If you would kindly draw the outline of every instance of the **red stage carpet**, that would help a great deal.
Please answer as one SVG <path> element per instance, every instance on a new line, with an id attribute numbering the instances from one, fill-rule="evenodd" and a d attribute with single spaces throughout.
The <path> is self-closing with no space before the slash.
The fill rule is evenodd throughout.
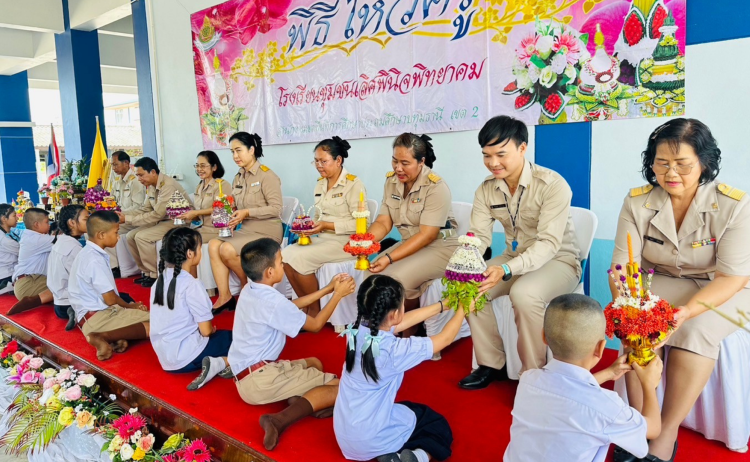
<path id="1" fill-rule="evenodd" d="M 344 461 L 333 435 L 332 420 L 305 419 L 292 427 L 283 435 L 276 450 L 268 452 L 262 447 L 263 434 L 257 420 L 261 414 L 278 411 L 286 405 L 281 403 L 256 407 L 245 404 L 238 396 L 233 381 L 217 378 L 199 391 L 189 393 L 185 388 L 195 374 L 177 375 L 163 372 L 149 342 L 136 342 L 125 354 L 116 354 L 110 361 L 98 362 L 94 349 L 88 345 L 79 330 L 64 332 L 64 322 L 56 318 L 50 305 L 12 317 L 15 321 L 64 349 L 100 365 L 105 369 L 151 394 L 179 408 L 219 430 L 267 454 L 275 460 L 286 462 L 309 461 Z M 463 391 L 455 384 L 469 372 L 471 357 L 471 340 L 463 339 L 443 352 L 443 360 L 436 362 L 427 361 L 406 374 L 399 398 L 427 404 L 445 416 L 451 424 L 455 440 L 451 460 L 464 462 L 475 461 L 500 461 L 509 440 L 509 430 L 516 383 L 512 381 L 497 383 L 482 391 Z M 344 340 L 337 337 L 330 326 L 318 334 L 304 334 L 288 341 L 281 359 L 296 359 L 314 356 L 322 360 L 326 371 L 340 375 L 344 359 Z M 748 461 L 750 456 L 729 451 L 721 443 L 707 440 L 701 435 L 681 428 L 678 461 Z M 130 293 L 136 300 L 147 302 L 149 291 L 126 280 L 118 280 L 119 290 Z M 219 328 L 232 329 L 233 313 L 223 313 L 214 321 Z M 0 299 L 0 310 L 4 315 L 16 299 L 11 295 L 2 295 Z M 608 349 L 607 364 L 615 358 L 615 352 Z"/>

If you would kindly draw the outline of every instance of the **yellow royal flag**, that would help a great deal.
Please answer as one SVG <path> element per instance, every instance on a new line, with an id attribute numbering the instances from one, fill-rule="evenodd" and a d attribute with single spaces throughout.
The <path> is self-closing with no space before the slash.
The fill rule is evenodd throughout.
<path id="1" fill-rule="evenodd" d="M 105 171 L 105 163 L 108 159 L 107 153 L 102 141 L 98 118 L 97 116 L 97 130 L 95 143 L 91 157 L 89 174 L 87 187 L 90 188 L 96 186 L 98 180 L 103 178 Z"/>

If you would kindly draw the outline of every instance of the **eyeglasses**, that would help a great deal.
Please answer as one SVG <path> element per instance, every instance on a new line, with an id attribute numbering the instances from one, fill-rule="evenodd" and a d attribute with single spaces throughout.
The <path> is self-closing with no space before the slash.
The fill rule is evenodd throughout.
<path id="1" fill-rule="evenodd" d="M 313 160 L 310 165 L 323 167 L 327 165 L 330 161 L 328 160 L 321 161 Z"/>
<path id="2" fill-rule="evenodd" d="M 197 169 L 206 169 L 211 167 L 211 165 L 207 164 L 194 164 L 194 168 Z"/>
<path id="3" fill-rule="evenodd" d="M 668 173 L 670 169 L 674 169 L 675 173 L 679 175 L 689 175 L 693 168 L 698 162 L 692 164 L 686 165 L 676 164 L 678 165 L 671 166 L 667 164 L 652 164 L 651 168 L 655 174 L 664 175 Z"/>

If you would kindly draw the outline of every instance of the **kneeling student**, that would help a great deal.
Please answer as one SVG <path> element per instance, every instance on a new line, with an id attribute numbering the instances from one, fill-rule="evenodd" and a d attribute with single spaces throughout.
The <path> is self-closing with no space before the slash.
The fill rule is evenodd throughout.
<path id="1" fill-rule="evenodd" d="M 454 314 L 440 333 L 431 337 L 411 337 L 403 340 L 394 335 L 444 311 L 443 302 L 406 312 L 404 306 L 406 291 L 401 283 L 387 275 L 371 275 L 362 283 L 357 295 L 358 316 L 354 324 L 349 326 L 345 332 L 347 339 L 346 361 L 334 410 L 334 430 L 337 441 L 345 457 L 354 460 L 370 460 L 376 457 L 378 462 L 426 462 L 431 458 L 441 461 L 451 456 L 452 432 L 446 419 L 426 405 L 409 402 L 394 402 L 406 371 L 431 358 L 452 343 L 459 331 L 464 317 L 463 310 Z M 474 311 L 473 302 L 470 310 Z"/>
<path id="2" fill-rule="evenodd" d="M 119 353 L 127 350 L 128 340 L 139 340 L 149 338 L 149 310 L 140 302 L 127 303 L 119 294 L 110 266 L 109 256 L 105 250 L 116 246 L 119 236 L 119 216 L 113 211 L 96 211 L 89 218 L 87 224 L 88 243 L 76 258 L 71 269 L 68 289 L 70 302 L 76 314 L 76 320 L 87 340 L 97 351 L 98 360 L 108 360 L 114 351 Z"/>
<path id="3" fill-rule="evenodd" d="M 68 283 L 71 269 L 76 257 L 84 247 L 78 239 L 86 232 L 86 225 L 89 213 L 82 205 L 66 205 L 59 212 L 59 225 L 54 237 L 52 249 L 48 261 L 47 276 L 47 285 L 53 296 L 55 314 L 59 318 L 67 321 L 66 331 L 72 330 L 76 324 L 75 312 L 70 304 L 68 292 Z"/>
<path id="4" fill-rule="evenodd" d="M 183 373 L 202 370 L 201 374 L 187 386 L 189 391 L 197 390 L 218 374 L 225 376 L 231 373 L 226 359 L 232 340 L 232 330 L 217 330 L 213 324 L 212 303 L 202 282 L 192 276 L 191 272 L 196 269 L 201 259 L 202 236 L 198 231 L 188 228 L 173 228 L 163 237 L 156 285 L 151 290 L 151 336 L 151 343 L 164 370 L 173 373 Z"/>
<path id="5" fill-rule="evenodd" d="M 341 299 L 354 291 L 354 280 L 348 275 L 338 274 L 328 286 L 306 296 L 290 301 L 272 286 L 283 279 L 284 273 L 280 246 L 274 239 L 261 238 L 245 244 L 240 253 L 242 267 L 250 282 L 243 289 L 238 300 L 233 329 L 233 339 L 228 358 L 231 369 L 235 374 L 236 386 L 241 398 L 246 402 L 253 405 L 265 404 L 289 399 L 290 406 L 278 413 L 261 415 L 260 424 L 265 432 L 264 445 L 269 451 L 277 445 L 279 436 L 289 425 L 306 416 L 329 417 L 337 395 L 338 380 L 334 374 L 324 373 L 322 364 L 316 357 L 292 361 L 277 360 L 285 345 L 286 337 L 296 337 L 302 329 L 308 332 L 319 332 L 328 320 Z M 313 318 L 299 309 L 332 292 L 332 297 L 326 306 Z"/>
<path id="6" fill-rule="evenodd" d="M 49 235 L 50 228 L 48 212 L 38 208 L 28 208 L 24 214 L 23 221 L 26 229 L 21 238 L 17 264 L 12 279 L 14 287 L 14 293 L 19 301 L 8 311 L 7 315 L 14 315 L 53 301 L 52 293 L 47 287 L 47 269 L 49 255 L 52 249 L 53 236 Z"/>
<path id="7" fill-rule="evenodd" d="M 641 383 L 643 391 L 643 403 L 642 414 L 630 407 L 614 392 L 600 387 L 601 382 L 617 379 L 630 370 L 626 355 L 619 357 L 609 368 L 593 374 L 589 371 L 600 361 L 606 345 L 605 334 L 606 321 L 601 306 L 594 299 L 578 294 L 556 296 L 550 303 L 544 317 L 543 339 L 555 357 L 542 369 L 527 370 L 521 376 L 512 413 L 511 439 L 504 456 L 504 462 L 544 461 L 549 462 L 604 462 L 610 444 L 615 444 L 638 457 L 645 457 L 648 452 L 647 439 L 657 438 L 661 430 L 660 410 L 655 390 L 660 381 L 663 361 L 657 357 L 643 369 L 634 362 L 633 368 Z"/>

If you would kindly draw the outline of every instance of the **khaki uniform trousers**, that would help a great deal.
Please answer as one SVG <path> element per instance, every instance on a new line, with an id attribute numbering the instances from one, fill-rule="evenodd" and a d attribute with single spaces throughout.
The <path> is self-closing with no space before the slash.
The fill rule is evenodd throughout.
<path id="1" fill-rule="evenodd" d="M 91 333 L 107 332 L 136 324 L 149 322 L 150 318 L 149 312 L 136 309 L 124 308 L 117 305 L 113 305 L 105 309 L 97 312 L 83 323 L 81 327 L 83 334 L 87 336 Z"/>
<path id="2" fill-rule="evenodd" d="M 551 260 L 537 270 L 520 276 L 514 276 L 507 282 L 501 280 L 488 294 L 492 299 L 509 294 L 514 311 L 515 320 L 518 331 L 518 351 L 522 364 L 521 372 L 531 369 L 541 368 L 546 364 L 547 348 L 542 339 L 544 316 L 547 305 L 555 297 L 572 292 L 580 281 L 581 269 L 559 261 Z M 479 365 L 500 369 L 506 365 L 506 354 L 492 307 L 488 304 L 480 313 L 468 317 L 476 358 Z M 511 259 L 508 255 L 502 255 L 487 261 L 488 266 L 499 266 Z"/>
<path id="3" fill-rule="evenodd" d="M 433 280 L 443 278 L 446 267 L 450 258 L 459 244 L 457 237 L 449 238 L 445 240 L 439 237 L 432 242 L 415 253 L 386 267 L 380 274 L 387 275 L 401 282 L 406 290 L 406 299 L 414 299 L 419 298 L 429 286 Z M 390 254 L 403 243 L 403 240 L 387 250 Z M 382 252 L 377 258 L 386 255 Z"/>
<path id="4" fill-rule="evenodd" d="M 17 280 L 14 285 L 14 294 L 19 301 L 26 297 L 38 295 L 47 290 L 47 277 L 44 275 L 36 274 L 34 275 L 28 275 Z"/>
<path id="5" fill-rule="evenodd" d="M 714 360 L 719 359 L 720 345 L 724 338 L 735 332 L 740 327 L 725 319 L 715 312 L 709 310 L 684 322 L 680 328 L 668 339 L 667 345 L 683 349 Z M 701 279 L 679 278 L 659 274 L 655 274 L 652 281 L 651 291 L 675 306 L 684 306 L 697 292 L 708 284 L 711 280 Z M 746 309 L 750 304 L 750 289 L 743 288 L 723 304 L 716 309 L 734 319 L 738 319 L 737 308 Z"/>
<path id="6" fill-rule="evenodd" d="M 283 262 L 289 265 L 296 271 L 302 275 L 313 274 L 326 263 L 333 263 L 353 260 L 356 258 L 342 250 L 344 246 L 350 240 L 350 235 L 340 235 L 329 233 L 323 233 L 319 235 L 310 237 L 312 244 L 307 246 L 301 246 L 296 244 L 285 247 L 282 251 L 282 256 Z"/>
<path id="7" fill-rule="evenodd" d="M 293 396 L 301 396 L 312 389 L 326 384 L 337 377 L 333 374 L 325 373 L 313 367 L 309 367 L 304 359 L 290 361 L 286 360 L 271 362 L 249 374 L 239 381 L 235 381 L 240 397 L 247 403 L 253 405 L 261 405 L 285 400 Z"/>
<path id="8" fill-rule="evenodd" d="M 157 265 L 157 261 L 156 242 L 162 239 L 165 234 L 171 229 L 175 227 L 172 220 L 166 220 L 153 225 L 144 226 L 129 231 L 126 235 L 128 247 L 138 267 L 147 275 L 152 278 L 158 278 Z"/>
<path id="9" fill-rule="evenodd" d="M 113 247 L 105 249 L 110 258 L 110 266 L 112 269 L 119 268 L 119 262 L 116 251 L 116 247 Z M 123 235 L 127 234 L 130 231 L 136 229 L 136 227 L 132 225 L 120 224 L 119 231 L 120 239 L 124 239 Z"/>
<path id="10" fill-rule="evenodd" d="M 242 226 L 239 230 L 235 229 L 231 238 L 216 237 L 221 241 L 230 243 L 234 248 L 239 256 L 245 244 L 258 239 L 266 237 L 270 238 L 281 244 L 283 236 L 282 224 L 280 219 L 265 219 L 263 220 L 247 220 L 243 221 Z"/>

